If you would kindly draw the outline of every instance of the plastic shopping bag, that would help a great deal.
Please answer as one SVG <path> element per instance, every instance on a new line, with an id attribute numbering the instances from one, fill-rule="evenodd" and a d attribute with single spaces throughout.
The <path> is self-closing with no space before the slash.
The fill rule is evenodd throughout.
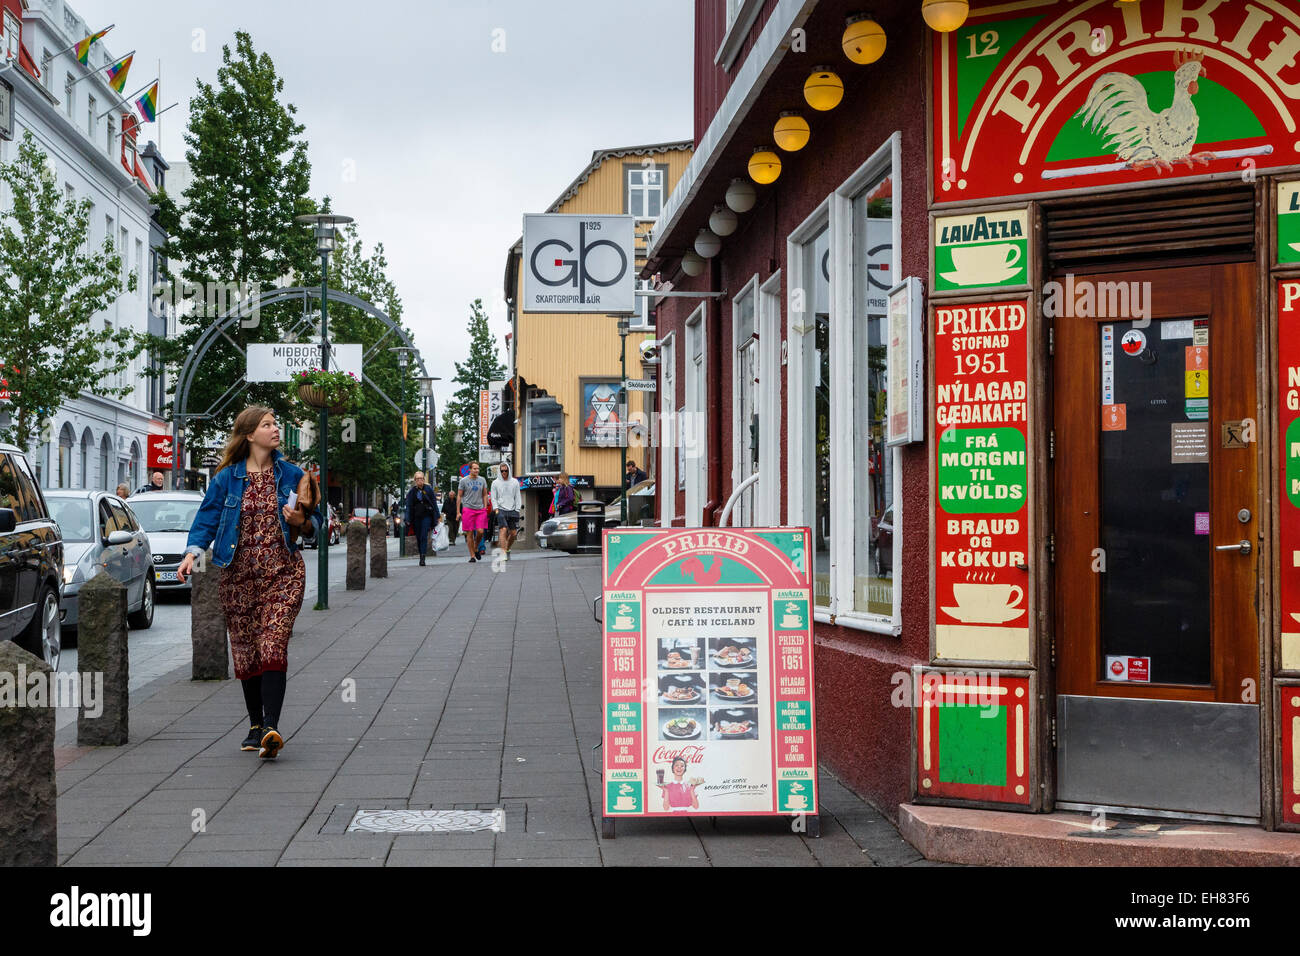
<path id="1" fill-rule="evenodd" d="M 440 522 L 436 527 L 434 535 L 434 545 L 435 551 L 443 551 L 449 548 L 449 538 L 447 528 L 445 523 Z"/>

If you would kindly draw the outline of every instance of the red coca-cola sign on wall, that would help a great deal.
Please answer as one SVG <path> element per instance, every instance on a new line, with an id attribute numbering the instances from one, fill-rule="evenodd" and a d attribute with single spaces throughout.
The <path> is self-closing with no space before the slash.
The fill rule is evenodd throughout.
<path id="1" fill-rule="evenodd" d="M 148 435 L 148 451 L 147 466 L 149 470 L 160 469 L 171 469 L 174 465 L 174 448 L 172 439 L 170 435 Z"/>

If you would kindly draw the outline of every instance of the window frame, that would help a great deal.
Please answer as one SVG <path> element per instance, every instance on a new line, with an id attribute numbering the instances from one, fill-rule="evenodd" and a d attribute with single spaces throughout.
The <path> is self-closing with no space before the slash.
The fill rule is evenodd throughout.
<path id="1" fill-rule="evenodd" d="M 75 91 L 75 81 L 71 73 L 65 73 L 64 106 L 67 118 L 75 122 L 75 104 L 76 100 Z"/>
<path id="2" fill-rule="evenodd" d="M 552 395 L 531 397 L 525 400 L 525 414 L 524 431 L 526 475 L 557 475 L 563 472 L 565 455 L 564 440 L 564 407 Z M 559 410 L 559 467 L 553 470 L 545 471 L 538 470 L 534 451 L 532 430 L 534 411 L 534 404 L 551 403 Z"/>
<path id="3" fill-rule="evenodd" d="M 747 450 L 749 424 L 738 418 L 741 408 L 741 364 L 740 353 L 743 343 L 739 339 L 739 309 L 748 299 L 753 308 L 751 338 L 759 333 L 759 274 L 754 272 L 730 301 L 731 325 L 731 373 L 732 383 L 731 406 L 733 410 L 731 487 L 726 496 L 729 500 L 741 481 L 742 461 Z M 753 527 L 761 526 L 758 516 L 757 489 L 752 488 L 745 494 L 749 496 L 749 517 Z M 743 494 L 741 499 L 737 500 L 729 517 L 729 523 L 736 527 L 736 514 L 744 498 Z M 754 411 L 762 418 L 759 389 L 754 388 Z M 754 346 L 762 375 L 761 336 Z M 761 461 L 753 470 L 761 473 Z M 761 476 L 757 484 L 763 484 Z"/>
<path id="4" fill-rule="evenodd" d="M 654 222 L 662 212 L 669 193 L 667 188 L 668 164 L 650 163 L 646 164 L 626 162 L 623 165 L 623 213 L 634 217 L 637 221 Z M 658 176 L 658 183 L 653 187 L 644 181 L 635 188 L 641 191 L 646 200 L 642 214 L 633 213 L 631 200 L 633 188 L 630 177 L 634 173 L 642 174 L 646 172 L 655 172 Z M 659 212 L 651 216 L 648 212 L 648 196 L 653 189 L 659 193 Z"/>
<path id="5" fill-rule="evenodd" d="M 683 449 L 690 451 L 690 445 L 694 445 L 694 456 L 686 455 L 683 473 L 686 494 L 684 518 L 687 527 L 702 527 L 708 498 L 708 400 L 709 366 L 708 329 L 709 315 L 708 300 L 704 300 L 688 317 L 684 325 L 686 387 L 679 440 Z M 700 345 L 698 373 L 691 346 L 694 334 L 698 334 Z M 695 410 L 691 400 L 698 389 L 700 409 Z M 687 422 L 693 422 L 689 442 L 686 427 Z M 698 333 L 690 331 L 698 326 Z"/>
<path id="6" fill-rule="evenodd" d="M 801 437 L 809 387 L 804 370 L 810 348 L 815 348 L 815 325 L 806 321 L 814 308 L 804 275 L 804 251 L 826 227 L 829 235 L 829 334 L 831 390 L 830 415 L 830 524 L 836 528 L 853 528 L 859 489 L 855 480 L 855 409 L 848 401 L 853 383 L 853 199 L 883 176 L 892 177 L 892 272 L 897 277 L 901 260 L 901 132 L 892 134 L 787 237 L 787 262 L 790 272 L 787 301 L 788 381 L 786 433 L 792 461 L 805 456 Z M 892 614 L 886 616 L 854 610 L 854 534 L 833 534 L 830 544 L 830 605 L 814 607 L 814 620 L 897 637 L 902 632 L 901 599 L 905 571 L 900 560 L 903 534 L 902 449 L 896 446 L 883 452 L 893 456 L 892 508 L 893 514 Z M 807 468 L 789 468 L 787 478 L 788 524 L 810 527 Z M 805 290 L 797 303 L 793 291 Z"/>
<path id="7" fill-rule="evenodd" d="M 677 467 L 677 447 L 676 394 L 677 366 L 675 353 L 677 333 L 673 331 L 667 334 L 659 344 L 660 362 L 658 373 L 658 391 L 660 408 L 667 410 L 660 412 L 659 438 L 661 453 L 660 475 L 657 485 L 661 492 L 660 513 L 660 527 L 672 527 L 676 517 L 676 496 L 678 480 Z"/>

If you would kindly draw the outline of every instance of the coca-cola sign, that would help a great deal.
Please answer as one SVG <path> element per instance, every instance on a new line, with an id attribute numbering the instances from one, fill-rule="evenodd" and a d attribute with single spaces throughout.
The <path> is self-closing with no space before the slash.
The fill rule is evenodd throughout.
<path id="1" fill-rule="evenodd" d="M 148 435 L 148 470 L 160 469 L 171 469 L 174 465 L 174 449 L 172 440 L 169 435 Z"/>

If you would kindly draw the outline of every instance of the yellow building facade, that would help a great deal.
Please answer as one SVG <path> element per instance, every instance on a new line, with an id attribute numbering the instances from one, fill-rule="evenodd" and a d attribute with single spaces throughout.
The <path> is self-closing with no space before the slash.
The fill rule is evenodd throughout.
<path id="1" fill-rule="evenodd" d="M 609 501 L 618 495 L 622 482 L 620 447 L 588 442 L 594 402 L 615 400 L 621 380 L 620 343 L 616 319 L 600 314 L 532 313 L 517 310 L 522 298 L 522 239 L 508 251 L 503 287 L 512 328 L 511 357 L 516 406 L 515 471 L 526 488 L 525 537 L 531 544 L 532 532 L 545 517 L 554 477 L 562 471 L 571 475 L 583 501 Z M 635 272 L 643 268 L 647 234 L 693 154 L 691 140 L 596 151 L 590 163 L 544 213 L 634 216 L 637 253 Z M 627 457 L 643 470 L 650 471 L 650 427 L 655 406 L 653 393 L 628 393 L 627 421 L 633 426 L 644 423 L 644 438 L 635 426 Z M 632 319 L 626 342 L 626 375 L 628 379 L 655 378 L 655 369 L 641 366 L 641 343 L 654 337 L 652 300 L 638 296 L 639 315 Z"/>

